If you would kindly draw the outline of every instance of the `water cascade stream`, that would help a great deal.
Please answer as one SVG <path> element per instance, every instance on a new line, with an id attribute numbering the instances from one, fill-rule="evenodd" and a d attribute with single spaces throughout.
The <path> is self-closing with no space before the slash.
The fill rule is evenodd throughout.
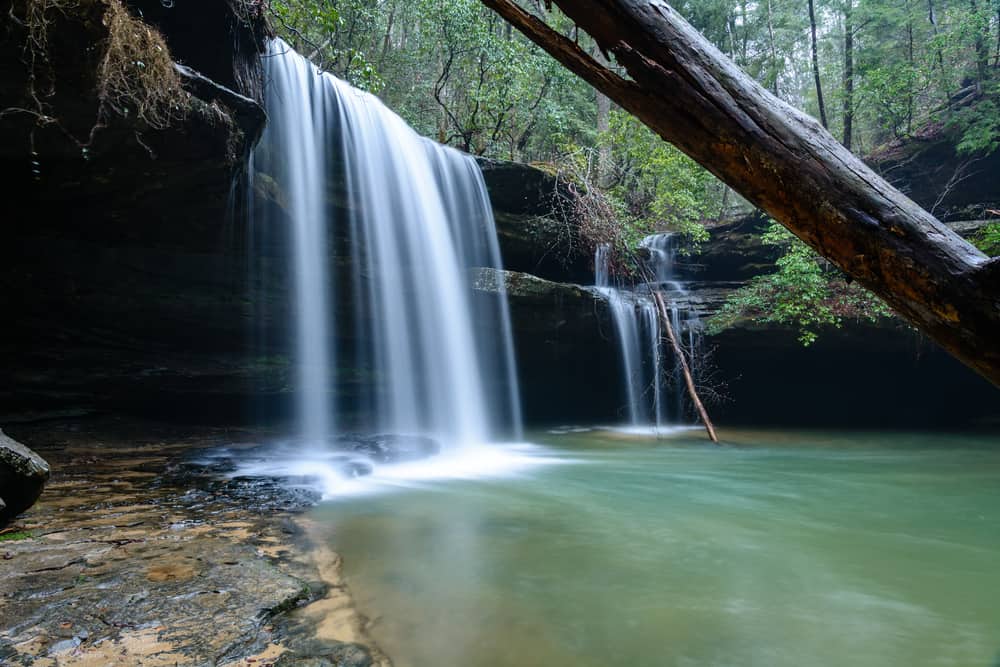
<path id="1" fill-rule="evenodd" d="M 664 293 L 669 305 L 672 327 L 678 335 L 687 334 L 686 345 L 692 353 L 690 360 L 693 372 L 700 342 L 697 332 L 700 328 L 696 313 L 681 307 L 688 295 L 685 284 L 677 279 L 675 264 L 677 249 L 675 235 L 666 233 L 647 236 L 640 245 L 649 252 L 645 263 L 652 280 L 633 287 L 615 284 L 610 269 L 610 247 L 603 243 L 595 252 L 595 286 L 608 299 L 621 355 L 629 427 L 637 429 L 653 428 L 658 431 L 666 426 L 684 422 L 686 404 L 680 365 L 673 362 L 663 345 L 663 332 L 651 290 L 656 289 Z"/>
<path id="2" fill-rule="evenodd" d="M 416 434 L 433 437 L 446 451 L 471 448 L 502 438 L 519 438 L 521 417 L 509 317 L 504 292 L 492 301 L 472 300 L 469 270 L 500 270 L 500 258 L 490 203 L 480 170 L 472 157 L 423 138 L 374 97 L 318 69 L 278 39 L 265 57 L 267 78 L 266 100 L 270 121 L 254 157 L 257 171 L 267 175 L 281 188 L 284 209 L 276 213 L 273 206 L 254 213 L 257 218 L 272 216 L 264 224 L 289 226 L 294 302 L 294 356 L 297 367 L 298 419 L 303 440 L 311 446 L 323 446 L 343 430 L 357 426 L 373 433 Z M 350 411 L 339 396 L 349 373 L 366 374 L 364 382 L 355 382 Z M 336 256 L 350 271 L 330 265 Z"/>

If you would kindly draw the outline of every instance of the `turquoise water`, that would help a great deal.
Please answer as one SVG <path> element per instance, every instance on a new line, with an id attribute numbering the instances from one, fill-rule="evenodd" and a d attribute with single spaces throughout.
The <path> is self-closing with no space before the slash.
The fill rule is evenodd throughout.
<path id="1" fill-rule="evenodd" d="M 758 665 L 773 667 L 822 665 L 995 666 L 1000 659 L 1000 438 L 942 435 L 725 433 L 729 447 L 712 449 L 698 432 L 662 441 L 629 440 L 614 434 L 589 433 L 535 436 L 561 464 L 538 466 L 501 479 L 426 482 L 378 495 L 335 500 L 315 510 L 332 529 L 331 540 L 345 558 L 345 575 L 362 611 L 371 618 L 374 638 L 399 667 Z"/>

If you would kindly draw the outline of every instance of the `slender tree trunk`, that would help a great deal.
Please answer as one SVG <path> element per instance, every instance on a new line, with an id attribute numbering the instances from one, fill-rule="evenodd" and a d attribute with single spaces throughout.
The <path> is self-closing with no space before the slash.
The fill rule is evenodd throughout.
<path id="1" fill-rule="evenodd" d="M 766 4 L 767 14 L 767 23 L 771 64 L 771 70 L 769 74 L 771 81 L 771 88 L 772 92 L 776 97 L 780 97 L 778 81 L 781 69 L 777 55 L 776 46 L 773 23 L 773 19 L 772 0 L 767 0 Z"/>
<path id="2" fill-rule="evenodd" d="M 611 101 L 604 93 L 597 92 L 597 131 L 602 137 L 599 147 L 598 163 L 599 185 L 606 188 L 612 179 L 612 147 L 609 141 Z"/>
<path id="3" fill-rule="evenodd" d="M 932 27 L 932 32 L 936 41 L 938 37 L 939 33 L 938 23 L 934 5 L 934 0 L 927 0 L 928 14 L 928 19 Z M 939 68 L 943 77 L 946 76 L 943 55 L 943 51 L 938 43 L 936 50 L 936 57 Z"/>
<path id="4" fill-rule="evenodd" d="M 723 183 L 722 186 L 723 189 L 719 215 L 716 221 L 720 222 L 724 219 L 728 209 L 730 193 L 730 189 L 729 186 Z"/>
<path id="5" fill-rule="evenodd" d="M 391 39 L 396 11 L 397 7 L 394 1 L 390 8 L 380 54 L 378 65 L 378 70 L 380 73 L 384 72 L 384 65 L 391 43 Z"/>
<path id="6" fill-rule="evenodd" d="M 727 33 L 729 40 L 729 54 L 731 59 L 738 62 L 735 31 L 735 19 L 733 15 L 729 14 L 726 19 Z"/>
<path id="7" fill-rule="evenodd" d="M 509 0 L 481 0 L 566 66 L 766 212 L 859 283 L 882 297 L 895 311 L 993 383 L 1000 384 L 1000 258 L 990 259 L 880 178 L 813 119 L 771 95 L 738 68 L 661 0 L 552 0 L 562 11 L 593 37 L 627 71 L 627 79 L 599 64 L 576 44 Z"/>
<path id="8" fill-rule="evenodd" d="M 910 5 L 910 0 L 906 0 L 907 26 L 907 57 L 910 74 L 916 71 L 913 20 Z M 915 99 L 914 88 L 914 82 L 912 78 L 908 83 L 907 92 L 907 112 L 906 123 L 907 127 L 906 134 L 908 136 L 912 135 L 914 114 Z"/>
<path id="9" fill-rule="evenodd" d="M 989 48 L 988 44 L 989 34 L 989 22 L 986 20 L 986 27 L 985 31 L 976 31 L 974 39 L 974 48 L 976 56 L 976 64 L 978 81 L 980 88 L 985 81 L 989 78 Z M 979 15 L 980 11 L 977 0 L 970 0 L 970 7 L 974 16 Z"/>
<path id="10" fill-rule="evenodd" d="M 607 187 L 612 179 L 612 148 L 608 134 L 610 130 L 611 99 L 597 89 L 596 94 L 596 128 L 599 135 L 597 172 L 598 176 L 597 182 L 600 187 Z M 608 64 L 603 59 L 596 45 L 592 50 L 593 58 L 604 65 Z"/>
<path id="11" fill-rule="evenodd" d="M 854 107 L 854 55 L 853 51 L 854 37 L 853 10 L 853 0 L 846 0 L 844 19 L 844 27 L 845 31 L 844 42 L 843 98 L 843 129 L 842 142 L 846 149 L 852 151 Z"/>
<path id="12" fill-rule="evenodd" d="M 820 122 L 824 128 L 828 128 L 828 125 L 822 89 L 818 57 L 818 50 L 817 29 L 814 5 L 814 0 L 808 0 L 808 10 L 810 22 L 811 44 L 811 52 L 813 72 L 818 105 Z"/>
<path id="13" fill-rule="evenodd" d="M 1000 68 L 1000 5 L 998 5 L 996 17 L 997 21 L 997 36 L 994 59 L 994 68 Z"/>
<path id="14" fill-rule="evenodd" d="M 741 56 L 740 61 L 742 66 L 747 66 L 748 58 L 749 26 L 747 16 L 747 0 L 741 0 L 740 5 L 742 31 L 741 44 Z"/>
<path id="15" fill-rule="evenodd" d="M 1000 5 L 998 5 L 996 17 L 997 21 L 997 36 L 994 59 L 994 68 L 1000 68 Z"/>
<path id="16" fill-rule="evenodd" d="M 713 424 L 697 392 L 691 372 L 682 348 L 678 342 L 662 295 L 658 290 L 654 290 L 653 294 L 657 307 L 660 320 L 676 358 L 681 367 L 688 393 L 706 429 L 708 435 L 713 443 L 719 443 Z"/>

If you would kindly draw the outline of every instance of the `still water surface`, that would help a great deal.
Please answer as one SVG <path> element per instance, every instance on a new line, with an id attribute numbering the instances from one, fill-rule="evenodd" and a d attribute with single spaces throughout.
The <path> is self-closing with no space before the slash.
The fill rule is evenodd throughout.
<path id="1" fill-rule="evenodd" d="M 539 466 L 500 479 L 454 480 L 406 485 L 384 494 L 336 499 L 315 510 L 332 529 L 332 543 L 345 557 L 345 572 L 362 612 L 374 619 L 373 636 L 399 667 L 662 666 L 992 666 L 1000 664 L 1000 437 L 899 434 L 729 432 L 727 448 L 711 448 L 697 432 L 658 441 L 628 439 L 608 432 L 541 434 L 533 439 L 563 464 Z"/>

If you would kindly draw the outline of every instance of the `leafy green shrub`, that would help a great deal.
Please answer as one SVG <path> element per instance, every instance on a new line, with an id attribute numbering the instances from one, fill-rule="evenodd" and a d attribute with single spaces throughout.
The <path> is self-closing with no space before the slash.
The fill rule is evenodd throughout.
<path id="1" fill-rule="evenodd" d="M 840 327 L 844 318 L 874 322 L 891 315 L 891 311 L 879 298 L 846 279 L 809 247 L 776 222 L 772 222 L 761 238 L 765 244 L 785 248 L 784 254 L 776 261 L 777 271 L 771 274 L 755 277 L 749 284 L 733 293 L 717 314 L 707 321 L 707 331 L 714 335 L 743 321 L 789 325 L 798 327 L 800 343 L 807 346 L 816 341 L 821 328 L 827 326 Z"/>

